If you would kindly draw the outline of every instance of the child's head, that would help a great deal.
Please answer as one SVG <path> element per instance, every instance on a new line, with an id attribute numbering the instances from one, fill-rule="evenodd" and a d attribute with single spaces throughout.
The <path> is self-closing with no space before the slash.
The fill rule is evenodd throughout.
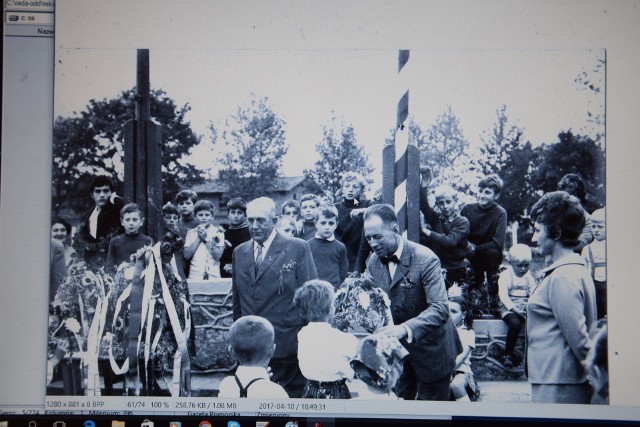
<path id="1" fill-rule="evenodd" d="M 578 174 L 574 173 L 568 173 L 561 178 L 557 185 L 557 190 L 566 192 L 573 196 L 577 197 L 581 202 L 581 203 L 585 201 L 586 197 L 586 187 L 584 182 L 582 178 Z"/>
<path id="2" fill-rule="evenodd" d="M 307 223 L 314 223 L 316 219 L 316 213 L 317 209 L 320 205 L 319 199 L 316 195 L 312 194 L 304 194 L 300 199 L 300 215 L 303 220 Z"/>
<path id="3" fill-rule="evenodd" d="M 90 185 L 90 190 L 91 196 L 95 203 L 98 208 L 103 208 L 109 200 L 114 190 L 114 185 L 112 180 L 110 176 L 104 175 L 99 175 L 94 177 Z"/>
<path id="4" fill-rule="evenodd" d="M 275 227 L 277 231 L 286 236 L 291 237 L 296 237 L 297 233 L 297 229 L 295 220 L 291 216 L 283 215 L 279 216 Z"/>
<path id="5" fill-rule="evenodd" d="M 472 317 L 469 312 L 468 308 L 468 304 L 462 295 L 450 296 L 448 301 L 449 310 L 449 314 L 455 326 L 458 327 L 464 323 L 470 329 L 472 322 Z"/>
<path id="6" fill-rule="evenodd" d="M 599 241 L 602 241 L 606 239 L 605 213 L 605 210 L 604 208 L 598 209 L 594 211 L 591 215 L 591 225 L 593 234 L 595 239 Z"/>
<path id="7" fill-rule="evenodd" d="M 275 349 L 274 337 L 275 335 L 273 325 L 266 319 L 258 316 L 249 315 L 240 318 L 233 323 L 229 330 L 229 349 L 232 355 L 238 362 L 241 366 L 251 366 L 266 367 Z"/>
<path id="8" fill-rule="evenodd" d="M 70 224 L 66 221 L 60 218 L 53 218 L 51 225 L 51 237 L 56 240 L 62 242 L 63 244 L 67 242 L 67 240 L 71 234 L 72 228 Z"/>
<path id="9" fill-rule="evenodd" d="M 228 201 L 227 205 L 228 213 L 228 217 L 230 224 L 235 226 L 242 224 L 246 217 L 247 203 L 244 199 L 240 198 L 233 198 Z"/>
<path id="10" fill-rule="evenodd" d="M 503 186 L 503 182 L 501 178 L 495 174 L 491 174 L 481 179 L 478 185 L 478 195 L 477 193 L 478 204 L 482 207 L 489 207 L 497 200 L 499 196 Z"/>
<path id="11" fill-rule="evenodd" d="M 451 187 L 447 185 L 436 187 L 435 192 L 436 205 L 444 216 L 448 218 L 456 212 L 458 204 L 458 194 L 456 190 Z"/>
<path id="12" fill-rule="evenodd" d="M 327 322 L 335 310 L 333 305 L 334 297 L 334 287 L 328 282 L 323 280 L 315 279 L 305 282 L 301 288 L 297 289 L 294 295 L 293 302 L 294 307 L 298 309 L 302 317 L 306 320 L 312 322 Z"/>
<path id="13" fill-rule="evenodd" d="M 126 234 L 131 235 L 137 234 L 144 221 L 141 210 L 137 204 L 133 203 L 129 203 L 123 207 L 120 211 L 120 216 L 121 224 L 124 229 Z"/>
<path id="14" fill-rule="evenodd" d="M 163 206 L 162 211 L 163 218 L 168 227 L 174 229 L 176 228 L 179 218 L 179 212 L 176 206 L 169 202 Z"/>
<path id="15" fill-rule="evenodd" d="M 194 206 L 197 201 L 197 194 L 193 191 L 189 189 L 185 189 L 177 193 L 175 197 L 175 202 L 178 207 L 179 212 L 181 216 L 189 216 L 193 214 L 194 210 Z"/>
<path id="16" fill-rule="evenodd" d="M 347 172 L 342 179 L 342 185 L 341 189 L 343 198 L 349 201 L 356 199 L 360 199 L 366 187 L 367 183 L 365 179 L 361 174 L 354 172 Z"/>
<path id="17" fill-rule="evenodd" d="M 215 209 L 214 204 L 207 200 L 200 200 L 196 202 L 193 208 L 193 211 L 199 223 L 204 224 L 209 223 L 213 220 L 215 213 Z"/>
<path id="18" fill-rule="evenodd" d="M 334 205 L 322 205 L 317 209 L 316 214 L 316 220 L 315 224 L 316 226 L 317 232 L 321 238 L 326 239 L 330 239 L 334 234 L 337 224 L 338 212 Z"/>
<path id="19" fill-rule="evenodd" d="M 531 250 L 529 246 L 524 244 L 516 244 L 511 247 L 509 251 L 509 260 L 511 267 L 513 271 L 517 277 L 523 277 L 529 270 L 532 259 L 532 254 Z"/>
<path id="20" fill-rule="evenodd" d="M 289 216 L 297 220 L 300 214 L 300 202 L 299 201 L 292 199 L 285 201 L 281 209 L 281 214 L 284 216 Z"/>

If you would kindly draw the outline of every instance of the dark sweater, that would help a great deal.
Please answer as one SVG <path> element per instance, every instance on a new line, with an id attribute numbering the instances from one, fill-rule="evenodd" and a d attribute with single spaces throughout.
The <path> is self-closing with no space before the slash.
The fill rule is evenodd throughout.
<path id="1" fill-rule="evenodd" d="M 468 240 L 476 246 L 476 252 L 483 252 L 488 249 L 493 248 L 502 251 L 505 243 L 507 223 L 507 213 L 501 206 L 495 203 L 485 209 L 480 207 L 478 203 L 463 206 L 461 214 L 469 220 L 470 230 Z"/>
<path id="2" fill-rule="evenodd" d="M 225 272 L 224 267 L 232 264 L 232 255 L 235 248 L 241 244 L 251 239 L 250 231 L 248 226 L 237 228 L 229 228 L 229 226 L 224 226 L 225 230 L 224 234 L 226 239 L 231 245 L 230 247 L 226 247 L 220 259 L 220 269 L 221 277 L 232 277 L 232 274 Z"/>
<path id="3" fill-rule="evenodd" d="M 141 233 L 133 235 L 124 234 L 113 237 L 110 242 L 107 258 L 105 265 L 105 272 L 113 274 L 118 266 L 124 262 L 129 262 L 131 257 L 136 251 L 145 246 L 153 245 L 153 240 L 152 238 Z"/>
<path id="4" fill-rule="evenodd" d="M 300 238 L 306 241 L 307 241 L 312 238 L 316 235 L 317 229 L 314 222 L 309 224 L 305 222 L 302 223 L 302 228 L 301 233 L 299 237 Z"/>
<path id="5" fill-rule="evenodd" d="M 199 222 L 197 218 L 193 214 L 187 218 L 188 217 L 182 217 L 178 222 L 177 226 L 177 230 L 180 235 L 184 240 L 188 231 L 198 226 Z"/>
<path id="6" fill-rule="evenodd" d="M 334 205 L 338 211 L 337 227 L 335 233 L 335 237 L 345 245 L 347 254 L 348 264 L 348 271 L 358 271 L 362 268 L 355 263 L 360 253 L 361 263 L 363 266 L 368 254 L 362 254 L 368 246 L 363 239 L 363 215 L 361 214 L 351 218 L 350 212 L 354 209 L 367 208 L 372 204 L 367 200 L 359 202 L 357 206 L 351 201 L 343 199 L 343 201 Z"/>
<path id="7" fill-rule="evenodd" d="M 342 283 L 347 276 L 348 270 L 348 265 L 346 249 L 345 245 L 337 240 L 330 241 L 314 237 L 307 241 L 310 246 L 319 279 L 325 280 L 329 282 L 337 289 Z"/>
<path id="8" fill-rule="evenodd" d="M 420 208 L 425 217 L 426 222 L 431 226 L 432 231 L 429 237 L 421 233 L 421 242 L 433 250 L 439 258 L 441 262 L 442 268 L 449 270 L 464 267 L 464 260 L 467 254 L 467 238 L 469 234 L 470 227 L 468 219 L 456 213 L 447 219 L 444 215 L 438 213 L 428 205 L 426 194 L 423 192 L 420 202 Z"/>

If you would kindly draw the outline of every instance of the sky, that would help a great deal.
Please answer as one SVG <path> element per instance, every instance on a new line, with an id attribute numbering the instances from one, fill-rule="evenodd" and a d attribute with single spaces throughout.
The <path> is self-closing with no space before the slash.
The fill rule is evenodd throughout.
<path id="1" fill-rule="evenodd" d="M 490 130 L 495 122 L 497 108 L 506 104 L 509 123 L 523 128 L 525 138 L 535 145 L 554 142 L 559 131 L 570 129 L 577 133 L 594 134 L 596 130 L 587 123 L 588 112 L 604 113 L 604 90 L 597 94 L 582 89 L 574 80 L 584 70 L 604 89 L 603 66 L 596 71 L 596 65 L 604 56 L 604 50 L 411 50 L 410 59 L 398 75 L 398 51 L 389 49 L 300 50 L 230 49 L 150 49 L 150 77 L 152 89 L 163 89 L 179 106 L 188 102 L 192 109 L 186 117 L 195 132 L 202 136 L 202 142 L 189 160 L 201 169 L 215 169 L 216 146 L 212 145 L 208 126 L 213 123 L 221 136 L 225 120 L 250 101 L 250 94 L 268 98 L 273 109 L 286 123 L 286 141 L 290 148 L 283 165 L 284 175 L 299 175 L 319 158 L 313 147 L 322 140 L 321 125 L 329 123 L 333 114 L 353 125 L 358 142 L 366 147 L 375 170 L 373 179 L 376 185 L 380 183 L 381 149 L 395 124 L 397 99 L 409 88 L 409 115 L 425 130 L 450 106 L 459 119 L 464 135 L 473 148 L 480 143 L 480 135 Z M 135 85 L 136 53 L 134 49 L 79 49 L 57 49 L 55 76 L 55 116 L 69 116 L 84 109 L 90 99 L 112 98 Z"/>

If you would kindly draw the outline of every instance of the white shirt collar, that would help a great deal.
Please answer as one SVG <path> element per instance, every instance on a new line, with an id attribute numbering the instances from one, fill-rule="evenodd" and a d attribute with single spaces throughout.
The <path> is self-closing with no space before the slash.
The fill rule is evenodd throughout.
<path id="1" fill-rule="evenodd" d="M 400 236 L 398 237 L 399 243 L 397 250 L 394 253 L 398 259 L 401 259 L 402 251 L 403 251 L 404 243 L 403 238 Z"/>
<path id="2" fill-rule="evenodd" d="M 265 242 L 262 243 L 263 251 L 262 250 L 263 256 L 265 255 L 272 243 L 276 235 L 276 230 L 274 229 L 265 241 Z M 254 254 L 259 244 L 258 242 L 254 240 Z"/>
<path id="3" fill-rule="evenodd" d="M 320 240 L 331 241 L 335 240 L 335 236 L 333 235 L 329 238 L 324 239 L 326 238 L 321 237 L 319 233 L 316 233 L 314 237 Z"/>

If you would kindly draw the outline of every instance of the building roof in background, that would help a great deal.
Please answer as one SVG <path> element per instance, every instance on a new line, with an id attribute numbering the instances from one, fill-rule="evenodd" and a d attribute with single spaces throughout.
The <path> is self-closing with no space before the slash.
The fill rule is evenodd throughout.
<path id="1" fill-rule="evenodd" d="M 196 185 L 191 189 L 197 193 L 206 193 L 210 194 L 215 193 L 225 193 L 230 190 L 227 184 L 220 180 L 207 180 L 200 184 Z M 287 177 L 277 177 L 275 184 L 275 188 L 277 192 L 288 192 L 305 181 L 305 176 L 291 176 Z"/>

